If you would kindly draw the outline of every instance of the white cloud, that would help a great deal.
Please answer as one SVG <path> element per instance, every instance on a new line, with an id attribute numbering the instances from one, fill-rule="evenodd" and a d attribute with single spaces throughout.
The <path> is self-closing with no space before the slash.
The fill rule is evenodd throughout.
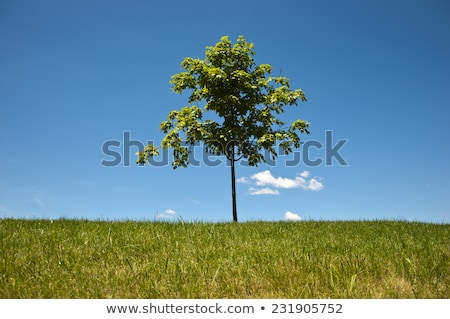
<path id="1" fill-rule="evenodd" d="M 310 180 L 308 185 L 308 189 L 314 191 L 319 191 L 323 189 L 324 188 L 323 184 L 319 181 L 313 178 L 313 179 Z"/>
<path id="2" fill-rule="evenodd" d="M 297 214 L 293 213 L 289 211 L 287 211 L 284 216 L 285 220 L 290 221 L 299 221 L 303 219 Z"/>
<path id="3" fill-rule="evenodd" d="M 164 214 L 173 215 L 177 214 L 175 213 L 177 212 L 171 209 L 168 209 L 164 211 Z"/>
<path id="4" fill-rule="evenodd" d="M 252 195 L 262 195 L 266 194 L 273 195 L 278 195 L 281 193 L 276 189 L 287 189 L 300 188 L 306 190 L 318 191 L 323 189 L 324 185 L 317 179 L 321 178 L 312 178 L 308 180 L 310 175 L 309 171 L 304 171 L 298 174 L 294 179 L 282 177 L 274 177 L 268 169 L 248 177 L 242 177 L 236 180 L 236 181 L 240 183 L 252 185 L 249 189 L 249 193 Z"/>
<path id="5" fill-rule="evenodd" d="M 249 190 L 250 195 L 278 195 L 280 194 L 278 190 L 270 188 L 263 188 L 259 189 L 251 187 Z"/>
<path id="6" fill-rule="evenodd" d="M 310 172 L 308 171 L 304 171 L 298 175 L 304 178 L 308 178 L 310 174 Z"/>
<path id="7" fill-rule="evenodd" d="M 169 219 L 173 217 L 173 216 L 177 214 L 177 212 L 171 209 L 167 209 L 162 213 L 160 213 L 156 215 L 156 218 L 159 219 Z"/>
<path id="8" fill-rule="evenodd" d="M 251 180 L 247 177 L 243 177 L 236 179 L 236 182 L 240 183 L 247 184 L 251 183 Z"/>
<path id="9" fill-rule="evenodd" d="M 281 177 L 274 177 L 269 170 L 265 170 L 265 171 L 252 175 L 251 178 L 255 182 L 257 186 L 264 186 L 269 185 L 278 188 L 285 188 L 287 189 L 301 187 L 301 185 L 305 185 L 306 181 L 302 176 L 298 176 L 294 179 L 285 178 Z"/>

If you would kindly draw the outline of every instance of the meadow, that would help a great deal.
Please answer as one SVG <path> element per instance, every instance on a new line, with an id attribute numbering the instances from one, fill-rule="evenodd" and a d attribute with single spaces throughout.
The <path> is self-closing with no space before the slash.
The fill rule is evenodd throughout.
<path id="1" fill-rule="evenodd" d="M 0 219 L 0 298 L 308 298 L 450 298 L 450 225 L 399 221 L 343 221 L 259 222 L 230 223 L 117 221 Z"/>

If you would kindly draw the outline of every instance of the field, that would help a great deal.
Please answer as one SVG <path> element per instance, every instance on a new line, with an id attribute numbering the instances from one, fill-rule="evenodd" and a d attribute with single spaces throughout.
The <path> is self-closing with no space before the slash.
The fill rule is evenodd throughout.
<path id="1" fill-rule="evenodd" d="M 0 219 L 0 298 L 446 298 L 450 297 L 450 224 L 430 224 L 400 221 L 348 221 L 338 222 L 316 221 L 294 222 L 192 223 L 137 222 L 133 221 L 41 220 Z"/>

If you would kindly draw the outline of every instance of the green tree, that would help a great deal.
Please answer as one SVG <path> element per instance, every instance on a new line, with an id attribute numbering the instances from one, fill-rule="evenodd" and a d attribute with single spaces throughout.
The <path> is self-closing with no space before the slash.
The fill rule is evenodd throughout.
<path id="1" fill-rule="evenodd" d="M 275 116 L 284 112 L 284 106 L 297 105 L 297 101 L 307 101 L 304 93 L 301 89 L 291 90 L 289 79 L 283 76 L 271 77 L 272 66 L 268 64 L 256 65 L 253 58 L 255 54 L 252 43 L 248 43 L 243 36 L 239 36 L 234 45 L 226 35 L 216 45 L 206 47 L 205 59 L 184 58 L 180 66 L 185 70 L 172 76 L 170 82 L 173 92 L 178 93 L 188 90 L 190 94 L 188 101 L 189 105 L 181 109 L 169 112 L 167 120 L 161 123 L 160 128 L 165 134 L 160 147 L 148 145 L 138 155 L 137 164 L 145 165 L 152 156 L 158 155 L 160 148 L 173 148 L 173 168 L 187 167 L 189 163 L 189 146 L 199 142 L 203 143 L 208 153 L 225 156 L 231 165 L 232 203 L 233 221 L 237 222 L 235 179 L 235 163 L 241 159 L 246 159 L 251 166 L 256 166 L 260 163 L 265 163 L 266 159 L 261 151 L 266 150 L 274 160 L 279 155 L 274 147 L 279 146 L 285 155 L 301 145 L 298 133 L 308 133 L 308 121 L 297 119 L 288 125 Z M 213 112 L 220 121 L 203 118 L 206 112 Z M 198 102 L 204 102 L 203 108 L 198 106 Z"/>

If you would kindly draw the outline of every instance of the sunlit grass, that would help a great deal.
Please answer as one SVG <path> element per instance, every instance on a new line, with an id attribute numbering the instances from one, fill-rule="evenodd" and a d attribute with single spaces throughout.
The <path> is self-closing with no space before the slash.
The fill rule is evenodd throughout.
<path id="1" fill-rule="evenodd" d="M 450 224 L 431 224 L 389 221 L 327 222 L 323 221 L 291 222 L 206 223 L 116 222 L 73 220 L 20 220 L 0 219 L 0 298 L 448 298 L 450 294 Z"/>

